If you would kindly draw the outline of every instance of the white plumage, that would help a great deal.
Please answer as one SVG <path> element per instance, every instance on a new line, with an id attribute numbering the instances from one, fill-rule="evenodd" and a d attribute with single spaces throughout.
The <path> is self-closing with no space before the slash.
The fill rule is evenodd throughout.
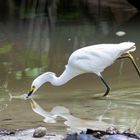
<path id="1" fill-rule="evenodd" d="M 72 53 L 68 61 L 68 66 L 70 66 L 75 69 L 80 70 L 86 73 L 88 72 L 92 72 L 97 74 L 101 73 L 104 69 L 113 63 L 116 59 L 122 55 L 122 54 L 127 53 L 131 51 L 133 51 L 137 48 L 134 45 L 136 44 L 132 42 L 123 42 L 125 43 L 115 44 L 104 44 L 94 45 L 82 48 Z"/>
<path id="2" fill-rule="evenodd" d="M 32 83 L 31 90 L 28 95 L 29 96 L 30 96 L 43 84 L 47 82 L 50 82 L 52 85 L 59 86 L 64 84 L 70 80 L 78 75 L 86 73 L 94 73 L 99 76 L 102 81 L 106 87 L 107 89 L 104 95 L 106 96 L 110 90 L 109 86 L 108 85 L 104 79 L 101 74 L 105 68 L 111 65 L 115 60 L 119 58 L 124 54 L 129 54 L 129 52 L 131 52 L 135 51 L 136 47 L 135 48 L 135 43 L 131 42 L 122 42 L 124 43 L 116 44 L 102 44 L 94 45 L 86 47 L 79 49 L 72 53 L 70 57 L 69 58 L 68 63 L 63 73 L 58 77 L 52 72 L 47 72 L 37 77 Z M 127 56 L 121 58 L 124 58 L 129 57 L 132 61 L 139 75 L 140 75 L 139 69 L 138 68 L 133 58 L 132 59 L 132 55 L 125 55 Z"/>

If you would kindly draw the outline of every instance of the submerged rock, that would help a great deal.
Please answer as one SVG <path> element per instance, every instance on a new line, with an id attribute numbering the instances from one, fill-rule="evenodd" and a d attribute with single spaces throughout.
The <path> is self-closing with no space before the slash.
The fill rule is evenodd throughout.
<path id="1" fill-rule="evenodd" d="M 48 130 L 44 127 L 39 127 L 34 131 L 33 136 L 33 137 L 37 138 L 44 137 L 46 135 L 47 131 Z"/>
<path id="2" fill-rule="evenodd" d="M 65 140 L 100 140 L 91 135 L 83 134 L 71 134 L 67 136 Z"/>
<path id="3" fill-rule="evenodd" d="M 65 140 L 140 140 L 140 138 L 138 134 L 129 133 L 125 132 L 119 132 L 116 128 L 112 127 L 108 128 L 106 131 L 98 130 L 87 129 L 87 131 L 85 132 L 81 132 L 80 134 L 76 133 L 68 135 Z"/>
<path id="4" fill-rule="evenodd" d="M 79 135 L 78 136 L 78 140 L 98 140 L 98 139 L 91 135 L 87 135 L 81 134 Z"/>
<path id="5" fill-rule="evenodd" d="M 15 135 L 16 131 L 15 133 L 15 130 L 0 130 L 0 136 Z"/>
<path id="6" fill-rule="evenodd" d="M 37 128 L 27 129 L 21 130 L 23 129 L 13 130 L 0 130 L 0 140 L 2 139 L 3 140 L 11 139 L 16 140 L 22 140 L 27 139 L 32 140 L 36 140 L 36 138 L 39 138 L 39 140 L 140 140 L 140 135 L 128 132 L 121 132 L 116 129 L 117 128 L 111 127 L 106 130 L 107 131 L 97 130 L 87 129 L 87 131 L 86 132 L 82 131 L 79 135 L 79 133 L 70 134 L 65 137 L 63 135 L 55 134 L 47 134 L 47 129 L 44 127 L 39 127 Z"/>
<path id="7" fill-rule="evenodd" d="M 72 135 L 68 135 L 65 140 L 137 140 L 139 139 L 132 138 L 122 135 L 117 135 L 119 134 L 115 135 L 106 135 L 101 138 L 99 138 L 99 139 L 91 135 L 83 134 L 70 134 Z"/>
<path id="8" fill-rule="evenodd" d="M 111 127 L 107 128 L 106 132 L 110 134 L 117 134 L 118 132 L 118 130 L 114 127 Z"/>
<path id="9" fill-rule="evenodd" d="M 122 135 L 109 135 L 111 136 L 106 136 L 102 139 L 105 140 L 136 140 L 138 139 L 132 138 L 130 138 L 126 136 Z"/>

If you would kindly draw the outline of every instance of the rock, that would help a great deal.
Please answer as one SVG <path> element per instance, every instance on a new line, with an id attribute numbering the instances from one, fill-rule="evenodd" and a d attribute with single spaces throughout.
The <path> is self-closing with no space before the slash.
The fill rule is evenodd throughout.
<path id="1" fill-rule="evenodd" d="M 98 139 L 91 135 L 83 134 L 70 134 L 70 136 L 69 134 L 65 140 L 98 140 Z"/>
<path id="2" fill-rule="evenodd" d="M 46 135 L 47 129 L 44 127 L 39 127 L 34 131 L 33 136 L 33 137 L 38 138 L 42 137 Z"/>
<path id="3" fill-rule="evenodd" d="M 76 140 L 98 140 L 98 139 L 91 135 L 81 134 L 79 136 L 78 134 L 78 139 Z"/>
<path id="4" fill-rule="evenodd" d="M 117 134 L 118 132 L 118 130 L 114 127 L 109 127 L 106 131 L 107 133 L 112 134 Z"/>
<path id="5" fill-rule="evenodd" d="M 32 129 L 27 129 L 19 130 L 21 129 L 17 130 L 16 131 L 15 135 L 16 137 L 19 136 L 31 136 L 32 137 L 35 130 L 34 128 L 30 128 Z"/>
<path id="6" fill-rule="evenodd" d="M 128 138 L 127 136 L 121 135 L 109 135 L 111 136 L 106 136 L 102 139 L 105 140 L 136 140 L 138 139 L 132 138 Z"/>
<path id="7" fill-rule="evenodd" d="M 74 133 L 76 134 L 69 134 L 66 138 L 65 140 L 77 140 L 77 135 L 79 134 Z"/>

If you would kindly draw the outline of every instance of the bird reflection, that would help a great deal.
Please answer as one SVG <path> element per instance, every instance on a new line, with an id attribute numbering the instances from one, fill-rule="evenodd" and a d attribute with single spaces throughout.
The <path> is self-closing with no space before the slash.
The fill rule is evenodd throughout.
<path id="1" fill-rule="evenodd" d="M 71 131 L 77 132 L 78 131 L 86 131 L 87 128 L 96 129 L 105 130 L 109 127 L 113 125 L 112 124 L 108 124 L 100 120 L 99 122 L 99 120 L 95 121 L 91 120 L 86 120 L 78 118 L 70 114 L 70 111 L 65 107 L 61 106 L 57 106 L 53 108 L 50 112 L 45 111 L 34 99 L 32 99 L 30 100 L 31 106 L 33 111 L 39 115 L 45 118 L 46 119 L 43 119 L 44 122 L 49 123 L 55 123 L 57 117 L 61 117 L 61 118 L 65 119 L 64 123 L 67 127 L 68 125 L 68 130 Z"/>
<path id="2" fill-rule="evenodd" d="M 65 119 L 64 124 L 68 127 L 67 130 L 71 132 L 77 132 L 86 131 L 88 129 L 105 130 L 113 125 L 112 123 L 110 124 L 103 121 L 103 118 L 108 109 L 110 105 L 109 103 L 107 110 L 100 115 L 97 120 L 91 120 L 81 119 L 72 115 L 71 114 L 68 108 L 67 108 L 63 106 L 57 106 L 53 107 L 51 111 L 50 112 L 45 110 L 31 97 L 30 99 L 26 100 L 30 102 L 32 110 L 37 114 L 43 117 L 43 122 L 48 123 L 57 123 L 57 120 L 55 120 L 59 117 Z M 14 96 L 10 94 L 9 93 L 10 99 L 9 101 L 13 101 L 11 100 L 14 99 L 25 100 L 25 96 L 28 94 L 24 94 L 19 96 Z"/>
<path id="3" fill-rule="evenodd" d="M 30 103 L 31 103 L 32 110 L 36 113 L 45 118 L 44 119 L 43 121 L 47 123 L 56 123 L 56 119 L 55 121 L 56 117 L 56 115 L 51 112 L 49 112 L 45 111 L 42 107 L 40 107 L 32 98 Z"/>

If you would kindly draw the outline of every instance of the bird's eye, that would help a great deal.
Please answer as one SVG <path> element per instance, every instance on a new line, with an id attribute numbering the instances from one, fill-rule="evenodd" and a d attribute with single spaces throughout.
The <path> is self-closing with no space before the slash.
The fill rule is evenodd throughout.
<path id="1" fill-rule="evenodd" d="M 32 86 L 31 89 L 32 91 L 35 90 L 35 86 Z"/>

